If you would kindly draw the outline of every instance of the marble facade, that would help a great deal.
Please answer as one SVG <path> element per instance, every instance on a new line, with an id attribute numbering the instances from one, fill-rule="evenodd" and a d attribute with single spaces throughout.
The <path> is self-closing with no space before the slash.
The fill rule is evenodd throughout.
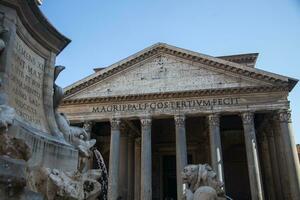
<path id="1" fill-rule="evenodd" d="M 115 200 L 120 197 L 124 199 L 164 199 L 168 198 L 181 199 L 183 188 L 180 173 L 187 164 L 210 163 L 219 180 L 224 183 L 224 188 L 227 194 L 235 199 L 286 199 L 297 200 L 300 195 L 300 175 L 299 160 L 293 134 L 288 95 L 299 80 L 257 69 L 255 65 L 258 54 L 250 54 L 216 57 L 208 56 L 162 43 L 158 43 L 104 69 L 95 69 L 95 73 L 65 88 L 65 98 L 60 108 L 74 125 L 93 121 L 92 138 L 96 138 L 99 147 L 109 167 L 109 200 Z M 172 180 L 177 183 L 174 188 L 171 184 Z"/>

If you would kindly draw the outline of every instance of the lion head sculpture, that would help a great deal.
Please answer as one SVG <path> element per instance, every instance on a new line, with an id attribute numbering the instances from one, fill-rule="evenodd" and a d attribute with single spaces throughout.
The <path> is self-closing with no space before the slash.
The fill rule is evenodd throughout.
<path id="1" fill-rule="evenodd" d="M 218 196 L 223 196 L 224 194 L 224 190 L 222 189 L 223 185 L 224 184 L 217 179 L 217 175 L 208 164 L 199 164 L 197 165 L 187 165 L 184 169 L 182 173 L 182 176 L 183 182 L 192 193 L 195 193 L 197 189 L 204 186 L 208 186 L 212 188 L 217 192 Z"/>

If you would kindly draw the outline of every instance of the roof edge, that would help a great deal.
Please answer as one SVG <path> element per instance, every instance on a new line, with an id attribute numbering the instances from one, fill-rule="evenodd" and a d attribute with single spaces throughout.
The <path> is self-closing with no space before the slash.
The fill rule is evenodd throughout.
<path id="1" fill-rule="evenodd" d="M 92 85 L 103 79 L 108 77 L 141 61 L 149 58 L 160 53 L 164 53 L 180 57 L 184 59 L 188 59 L 194 62 L 199 62 L 216 68 L 221 69 L 242 75 L 252 78 L 256 78 L 266 82 L 270 82 L 276 84 L 283 84 L 294 83 L 289 81 L 289 79 L 294 79 L 289 77 L 284 76 L 262 70 L 256 68 L 248 67 L 244 65 L 226 60 L 216 57 L 214 57 L 196 52 L 180 48 L 164 43 L 157 43 L 140 51 L 120 61 L 115 63 L 104 69 L 97 72 L 70 85 L 65 88 L 66 96 L 69 97 L 83 89 Z M 252 54 L 245 54 L 246 55 L 251 55 L 255 56 L 259 54 L 254 53 Z M 241 54 L 242 57 L 244 54 Z"/>

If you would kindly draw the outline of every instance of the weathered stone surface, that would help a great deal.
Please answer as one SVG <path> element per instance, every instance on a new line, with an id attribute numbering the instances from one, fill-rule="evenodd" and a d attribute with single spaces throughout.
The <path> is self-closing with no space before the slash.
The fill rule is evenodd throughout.
<path id="1" fill-rule="evenodd" d="M 113 76 L 94 85 L 71 97 L 74 98 L 105 97 L 110 96 L 123 95 L 142 94 L 164 92 L 180 91 L 199 90 L 204 89 L 223 88 L 238 87 L 257 86 L 262 83 L 245 79 L 211 69 L 209 66 L 201 65 L 168 55 L 162 55 L 137 64 L 124 71 L 119 75 Z"/>
<path id="2" fill-rule="evenodd" d="M 43 85 L 45 73 L 45 64 L 46 60 L 41 56 L 34 52 L 20 37 L 21 36 L 16 35 L 15 42 L 13 49 L 11 60 L 12 60 L 8 73 L 9 83 L 8 95 L 10 100 L 10 105 L 15 108 L 17 114 L 16 119 L 36 129 L 46 132 L 50 131 L 46 120 L 44 107 L 43 100 L 43 92 L 44 90 Z"/>
<path id="3" fill-rule="evenodd" d="M 11 158 L 23 160 L 28 161 L 31 156 L 31 152 L 30 148 L 26 145 L 24 141 L 16 138 L 11 138 L 9 135 L 5 134 L 0 134 L 0 142 L 1 140 L 0 147 L 0 155 L 8 156 Z"/>
<path id="4" fill-rule="evenodd" d="M 205 165 L 198 164 L 200 165 L 189 165 L 185 166 L 183 171 L 182 174 L 183 184 L 184 182 L 186 188 L 185 195 L 185 199 L 188 200 L 217 200 L 225 198 L 223 188 L 222 190 L 223 183 L 222 183 L 217 179 L 217 175 L 208 164 L 203 164 Z"/>
<path id="5" fill-rule="evenodd" d="M 27 183 L 27 170 L 26 172 L 27 165 L 25 161 L 24 160 L 16 159 L 11 158 L 7 156 L 0 156 L 0 195 L 1 199 L 6 200 L 44 200 L 43 196 L 27 189 L 25 189 L 25 187 Z"/>
<path id="6" fill-rule="evenodd" d="M 31 189 L 45 195 L 48 200 L 95 200 L 101 191 L 101 186 L 97 179 L 99 179 L 101 175 L 101 170 L 91 170 L 83 174 L 79 173 L 75 173 L 63 172 L 56 169 L 42 168 L 36 168 L 31 171 L 29 178 L 29 185 Z"/>
<path id="7" fill-rule="evenodd" d="M 1 104 L 10 106 L 15 110 L 16 114 L 13 122 L 13 126 L 7 131 L 11 136 L 25 141 L 32 151 L 32 156 L 29 161 L 29 165 L 40 165 L 50 167 L 58 165 L 60 169 L 69 170 L 77 170 L 78 153 L 73 146 L 62 140 L 62 133 L 59 132 L 54 115 L 53 102 L 54 66 L 56 56 L 70 41 L 56 30 L 43 16 L 34 0 L 23 1 L 19 0 L 12 1 L 8 0 L 3 0 L 0 4 L 0 60 L 1 72 L 0 77 L 2 81 L 1 94 Z M 3 112 L 0 113 L 6 115 L 9 110 L 2 106 Z"/>

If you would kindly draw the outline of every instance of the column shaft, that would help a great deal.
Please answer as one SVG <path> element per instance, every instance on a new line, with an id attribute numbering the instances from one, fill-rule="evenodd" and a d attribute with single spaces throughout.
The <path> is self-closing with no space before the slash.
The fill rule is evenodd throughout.
<path id="1" fill-rule="evenodd" d="M 245 144 L 246 148 L 248 165 L 248 170 L 250 183 L 252 200 L 260 200 L 264 199 L 263 195 L 263 191 L 262 184 L 260 168 L 258 156 L 257 145 L 255 130 L 254 123 L 254 118 L 253 113 L 251 113 L 247 112 L 242 114 L 243 125 L 244 129 Z"/>
<path id="2" fill-rule="evenodd" d="M 267 131 L 268 142 L 269 152 L 271 164 L 273 180 L 274 180 L 275 194 L 276 198 L 275 199 L 279 200 L 283 199 L 283 194 L 281 182 L 280 177 L 279 165 L 277 156 L 278 154 L 276 148 L 276 144 L 274 138 L 274 133 L 271 127 L 268 128 L 270 128 L 268 132 Z"/>
<path id="3" fill-rule="evenodd" d="M 176 169 L 177 175 L 176 173 L 177 179 L 177 199 L 183 199 L 183 184 L 182 177 L 181 175 L 184 168 L 187 164 L 187 151 L 186 136 L 185 121 L 185 117 L 183 116 L 175 116 L 176 136 Z"/>
<path id="4" fill-rule="evenodd" d="M 278 119 L 276 116 L 273 124 L 274 132 L 274 141 L 276 146 L 276 150 L 278 162 L 279 173 L 282 192 L 283 198 L 285 200 L 290 200 L 291 198 L 291 194 L 289 184 L 289 178 L 286 174 L 287 170 L 288 171 L 286 158 L 285 156 L 284 149 L 284 145 L 282 140 L 281 139 L 280 134 L 281 136 L 280 129 Z"/>
<path id="5" fill-rule="evenodd" d="M 266 190 L 264 194 L 266 199 L 276 199 L 276 194 L 274 188 L 274 177 L 272 173 L 271 158 L 270 158 L 268 142 L 267 139 L 268 139 L 264 130 L 259 132 L 258 131 L 259 137 L 259 141 L 258 139 L 260 146 L 259 144 L 261 156 L 260 162 L 261 160 L 261 166 L 263 173 L 265 190 Z"/>
<path id="6" fill-rule="evenodd" d="M 209 123 L 209 127 L 210 145 L 210 149 L 212 166 L 213 170 L 217 173 L 219 179 L 223 184 L 224 182 L 224 188 L 225 190 L 224 170 L 223 166 L 222 149 L 221 139 L 220 132 L 220 124 L 219 115 L 215 114 L 213 114 L 208 117 Z"/>
<path id="7" fill-rule="evenodd" d="M 110 150 L 109 167 L 109 171 L 108 200 L 117 200 L 118 196 L 119 196 L 118 191 L 119 168 L 119 161 L 120 133 L 120 120 L 118 119 L 112 119 L 111 122 L 111 133 Z"/>
<path id="8" fill-rule="evenodd" d="M 139 138 L 135 139 L 135 173 L 134 186 L 135 184 L 134 191 L 134 199 L 136 200 L 140 200 L 141 184 L 141 140 L 142 139 Z"/>
<path id="9" fill-rule="evenodd" d="M 127 196 L 127 200 L 133 200 L 134 196 L 134 139 L 132 135 L 129 135 L 128 142 L 128 181 L 127 192 L 128 190 Z"/>
<path id="10" fill-rule="evenodd" d="M 127 199 L 128 187 L 127 188 L 128 180 L 128 140 L 128 136 L 125 131 L 127 131 L 122 126 L 121 131 L 120 143 L 120 147 L 119 168 L 119 187 L 118 185 L 119 191 L 119 196 L 122 197 L 123 200 L 125 200 Z"/>
<path id="11" fill-rule="evenodd" d="M 151 118 L 144 118 L 142 119 L 141 120 L 142 134 L 141 155 L 141 200 L 152 200 L 152 152 L 151 145 Z"/>
<path id="12" fill-rule="evenodd" d="M 284 151 L 284 155 L 286 159 L 287 168 L 287 172 L 289 179 L 289 185 L 291 193 L 291 200 L 295 200 L 300 198 L 300 171 L 299 160 L 297 152 L 296 145 L 294 139 L 294 135 L 292 130 L 291 121 L 291 116 L 290 111 L 284 110 L 278 112 L 280 131 L 280 137 L 283 144 Z"/>

